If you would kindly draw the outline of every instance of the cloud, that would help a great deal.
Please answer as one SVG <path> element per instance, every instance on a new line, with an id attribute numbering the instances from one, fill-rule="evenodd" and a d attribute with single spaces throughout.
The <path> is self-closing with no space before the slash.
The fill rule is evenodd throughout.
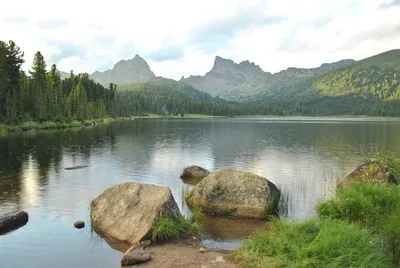
<path id="1" fill-rule="evenodd" d="M 265 13 L 266 5 L 266 1 L 259 3 L 258 1 L 256 4 L 247 6 L 240 8 L 232 15 L 211 21 L 207 23 L 193 27 L 191 30 L 190 44 L 208 54 L 213 53 L 221 47 L 226 45 L 239 33 L 247 30 L 253 28 L 282 23 L 286 18 L 281 16 L 269 15 Z"/>
<path id="2" fill-rule="evenodd" d="M 58 29 L 60 28 L 68 25 L 68 20 L 66 19 L 51 19 L 47 20 L 41 20 L 37 21 L 37 23 L 40 29 L 45 30 L 54 29 Z"/>
<path id="3" fill-rule="evenodd" d="M 30 20 L 26 17 L 18 16 L 11 16 L 13 17 L 8 17 L 4 19 L 5 23 L 16 24 L 24 24 Z"/>
<path id="4" fill-rule="evenodd" d="M 257 64 L 265 71 L 276 72 L 291 66 L 298 67 L 312 67 L 346 58 L 361 59 L 388 50 L 400 47 L 400 38 L 398 30 L 399 1 L 375 0 L 225 0 L 205 0 L 201 1 L 171 0 L 167 1 L 149 0 L 136 3 L 133 9 L 130 2 L 125 0 L 114 0 L 112 5 L 96 5 L 96 11 L 87 12 L 95 5 L 93 1 L 70 0 L 68 5 L 60 6 L 49 6 L 45 0 L 7 1 L 0 10 L 0 33 L 0 40 L 13 40 L 25 53 L 26 63 L 22 66 L 25 70 L 30 69 L 35 51 L 41 51 L 49 65 L 55 62 L 60 69 L 68 72 L 72 69 L 77 73 L 99 71 L 112 68 L 114 64 L 122 59 L 131 59 L 137 53 L 146 59 L 156 75 L 178 79 L 183 75 L 203 75 L 211 69 L 216 55 L 231 59 L 237 62 L 248 60 Z M 18 10 L 18 16 L 10 17 L 9 10 Z M 39 8 L 46 5 L 47 9 Z"/>
<path id="5" fill-rule="evenodd" d="M 52 63 L 58 63 L 61 59 L 66 58 L 77 56 L 83 58 L 86 56 L 85 49 L 81 46 L 77 44 L 64 42 L 51 42 L 51 41 L 48 43 L 53 45 L 59 49 L 60 53 L 52 55 L 48 60 Z"/>
<path id="6" fill-rule="evenodd" d="M 158 50 L 155 51 L 147 55 L 145 55 L 145 58 L 156 62 L 170 61 L 175 60 L 181 59 L 185 57 L 185 52 L 183 47 L 177 45 L 175 46 L 167 46 Z"/>
<path id="7" fill-rule="evenodd" d="M 383 9 L 389 8 L 395 6 L 400 6 L 400 0 L 392 0 L 387 2 L 385 2 L 380 4 L 379 7 Z"/>

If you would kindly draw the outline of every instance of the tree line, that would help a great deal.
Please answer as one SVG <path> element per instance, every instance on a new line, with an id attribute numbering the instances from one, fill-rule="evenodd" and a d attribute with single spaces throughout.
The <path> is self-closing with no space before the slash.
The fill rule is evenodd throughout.
<path id="1" fill-rule="evenodd" d="M 6 42 L 0 40 L 0 121 L 11 124 L 26 121 L 62 121 L 79 120 L 104 117 L 113 112 L 116 86 L 111 83 L 108 89 L 90 79 L 88 73 L 83 73 L 76 75 L 71 70 L 69 78 L 62 80 L 60 73 L 55 64 L 53 64 L 48 72 L 47 65 L 43 56 L 39 51 L 35 53 L 32 65 L 28 73 L 20 69 L 24 61 L 24 54 L 18 46 L 12 41 Z"/>

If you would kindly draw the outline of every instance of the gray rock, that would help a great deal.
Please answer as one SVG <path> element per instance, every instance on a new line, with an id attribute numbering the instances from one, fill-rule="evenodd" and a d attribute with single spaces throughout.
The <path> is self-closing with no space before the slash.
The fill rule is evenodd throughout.
<path id="1" fill-rule="evenodd" d="M 11 212 L 5 213 L 0 214 L 0 234 L 3 234 L 8 232 L 19 228 L 25 225 L 28 221 L 29 220 L 29 216 L 27 212 L 23 211 L 19 211 L 15 212 Z"/>
<path id="2" fill-rule="evenodd" d="M 134 244 L 151 237 L 153 223 L 162 215 L 164 217 L 175 217 L 181 215 L 178 206 L 169 188 L 148 184 L 143 184 L 132 182 L 118 184 L 111 187 L 106 190 L 91 202 L 91 217 L 94 228 L 106 233 L 116 239 Z"/>
<path id="3" fill-rule="evenodd" d="M 265 178 L 248 172 L 244 172 L 232 169 L 225 168 L 219 169 L 209 175 L 200 181 L 189 193 L 187 201 L 190 206 L 201 208 L 205 212 L 210 214 L 230 216 L 244 218 L 249 218 L 262 219 L 276 212 L 280 196 L 280 192 L 276 186 Z"/>
<path id="4" fill-rule="evenodd" d="M 201 179 L 209 175 L 210 173 L 210 171 L 206 169 L 196 165 L 192 165 L 183 168 L 180 174 L 180 178 L 196 178 Z"/>

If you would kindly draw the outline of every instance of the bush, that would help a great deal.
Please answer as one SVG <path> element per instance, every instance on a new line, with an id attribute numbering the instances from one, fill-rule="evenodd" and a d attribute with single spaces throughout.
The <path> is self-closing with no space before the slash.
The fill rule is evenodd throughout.
<path id="1" fill-rule="evenodd" d="M 358 225 L 338 220 L 311 220 L 301 223 L 288 223 L 282 220 L 277 219 L 273 219 L 269 230 L 261 232 L 254 237 L 246 241 L 241 248 L 235 251 L 233 258 L 238 261 L 245 267 L 372 267 L 392 267 L 386 255 L 377 245 L 378 242 L 376 237 Z"/>
<path id="2" fill-rule="evenodd" d="M 155 222 L 152 229 L 152 241 L 161 241 L 172 240 L 180 238 L 185 235 L 196 235 L 202 232 L 202 227 L 196 223 L 193 223 L 182 216 L 166 218 L 161 215 Z"/>

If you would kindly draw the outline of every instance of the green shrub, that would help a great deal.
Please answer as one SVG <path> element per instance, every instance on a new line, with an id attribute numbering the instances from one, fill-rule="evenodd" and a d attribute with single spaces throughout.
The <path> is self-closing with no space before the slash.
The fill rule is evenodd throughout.
<path id="1" fill-rule="evenodd" d="M 169 217 L 169 218 L 161 216 L 154 222 L 152 229 L 152 241 L 161 241 L 172 240 L 180 238 L 184 235 L 196 235 L 202 232 L 202 228 L 198 223 L 193 223 L 182 216 L 174 217 Z"/>
<path id="2" fill-rule="evenodd" d="M 301 223 L 288 223 L 282 220 L 273 219 L 269 231 L 262 231 L 253 238 L 248 239 L 239 249 L 234 252 L 233 258 L 241 263 L 243 267 L 372 267 L 392 267 L 386 255 L 377 245 L 377 241 L 376 237 L 358 225 L 338 220 L 311 220 Z"/>

